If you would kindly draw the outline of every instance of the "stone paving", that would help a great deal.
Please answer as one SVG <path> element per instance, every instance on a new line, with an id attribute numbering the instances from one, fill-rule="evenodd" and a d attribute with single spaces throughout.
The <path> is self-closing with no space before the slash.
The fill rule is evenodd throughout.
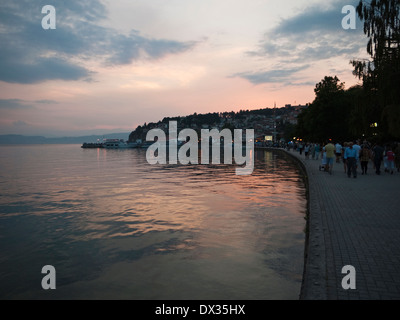
<path id="1" fill-rule="evenodd" d="M 368 163 L 368 175 L 362 175 L 359 167 L 357 178 L 348 178 L 344 171 L 343 163 L 334 163 L 332 175 L 319 169 L 322 160 L 307 159 L 295 151 L 289 151 L 288 153 L 297 159 L 304 165 L 308 179 L 309 201 L 309 238 L 307 242 L 307 252 L 302 290 L 300 299 L 313 300 L 386 300 L 400 299 L 400 173 L 396 172 L 392 175 L 384 172 L 380 175 L 376 175 L 372 162 Z M 342 286 L 342 280 L 347 274 L 342 272 L 342 268 L 347 265 L 355 267 L 356 283 L 356 288 L 345 290 Z"/>

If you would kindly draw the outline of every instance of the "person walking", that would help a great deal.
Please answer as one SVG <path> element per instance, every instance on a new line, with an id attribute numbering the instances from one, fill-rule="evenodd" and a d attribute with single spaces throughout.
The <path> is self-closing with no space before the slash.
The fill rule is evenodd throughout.
<path id="1" fill-rule="evenodd" d="M 358 139 L 353 145 L 353 147 L 358 153 L 361 149 L 361 147 Z"/>
<path id="2" fill-rule="evenodd" d="M 381 171 L 380 172 L 381 165 L 383 158 L 384 151 L 383 147 L 378 144 L 377 143 L 373 149 L 373 154 L 374 154 L 373 158 L 376 172 L 377 175 L 380 175 Z"/>
<path id="3" fill-rule="evenodd" d="M 345 150 L 344 157 L 346 159 L 347 169 L 347 174 L 350 179 L 351 175 L 352 173 L 353 175 L 354 176 L 352 177 L 357 178 L 357 172 L 356 167 L 359 156 L 357 151 L 354 147 L 353 149 L 353 144 L 351 141 L 347 149 Z"/>
<path id="4" fill-rule="evenodd" d="M 312 158 L 313 161 L 315 158 L 315 145 L 313 142 L 311 145 L 310 151 Z"/>
<path id="5" fill-rule="evenodd" d="M 309 159 L 310 145 L 311 144 L 307 143 L 304 148 L 305 155 L 305 159 Z"/>
<path id="6" fill-rule="evenodd" d="M 362 175 L 367 174 L 368 169 L 368 165 L 369 161 L 371 158 L 371 152 L 367 145 L 365 144 L 363 144 L 361 148 L 359 157 L 360 157 L 361 168 L 362 170 Z"/>
<path id="7" fill-rule="evenodd" d="M 299 150 L 299 154 L 302 155 L 303 148 L 304 146 L 302 142 L 300 142 L 298 146 Z"/>
<path id="8" fill-rule="evenodd" d="M 321 164 L 319 168 L 320 172 L 323 168 L 324 173 L 325 172 L 327 171 L 327 164 L 326 151 L 324 149 L 326 148 L 323 148 L 321 158 Z"/>
<path id="9" fill-rule="evenodd" d="M 335 158 L 335 147 L 332 143 L 330 139 L 329 142 L 325 147 L 327 162 L 327 171 L 331 174 L 332 174 L 334 158 Z"/>
<path id="10" fill-rule="evenodd" d="M 342 145 L 340 143 L 336 143 L 335 146 L 336 159 L 336 163 L 340 163 L 340 159 L 342 154 Z"/>
<path id="11" fill-rule="evenodd" d="M 344 167 L 344 173 L 347 173 L 347 168 L 346 159 L 344 157 L 345 150 L 348 148 L 348 142 L 344 142 L 344 144 L 342 150 L 342 156 Z"/>
<path id="12" fill-rule="evenodd" d="M 398 141 L 397 146 L 394 151 L 395 155 L 395 165 L 397 169 L 398 172 L 400 172 L 400 141 L 399 143 Z"/>
<path id="13" fill-rule="evenodd" d="M 353 147 L 356 151 L 359 156 L 361 149 L 361 148 L 359 140 L 356 140 L 354 144 L 353 143 Z M 359 161 L 359 157 L 356 163 L 356 170 L 358 169 Z"/>
<path id="14" fill-rule="evenodd" d="M 318 143 L 316 144 L 315 145 L 315 159 L 318 160 L 319 160 L 319 156 L 321 151 L 321 147 Z"/>
<path id="15" fill-rule="evenodd" d="M 384 148 L 383 158 L 384 170 L 385 173 L 390 171 L 388 169 L 387 153 L 389 146 L 387 145 L 385 145 Z"/>
<path id="16" fill-rule="evenodd" d="M 389 173 L 393 174 L 394 170 L 394 164 L 395 156 L 394 152 L 393 152 L 391 147 L 388 147 L 388 149 L 386 153 L 387 161 L 387 168 Z"/>

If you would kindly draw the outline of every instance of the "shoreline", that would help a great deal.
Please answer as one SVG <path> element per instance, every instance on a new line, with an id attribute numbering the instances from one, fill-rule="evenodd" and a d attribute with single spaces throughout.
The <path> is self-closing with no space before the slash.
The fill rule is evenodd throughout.
<path id="1" fill-rule="evenodd" d="M 324 253 L 321 249 L 323 246 L 318 245 L 318 240 L 322 238 L 320 234 L 320 228 L 311 217 L 313 216 L 311 210 L 311 200 L 309 175 L 306 166 L 300 158 L 282 148 L 261 147 L 256 149 L 261 149 L 280 152 L 288 156 L 297 163 L 302 174 L 302 178 L 305 185 L 306 193 L 306 199 L 307 203 L 306 208 L 306 214 L 304 218 L 306 220 L 305 231 L 304 256 L 304 262 L 301 286 L 299 296 L 299 300 L 305 300 L 309 299 L 316 300 L 323 300 L 327 298 L 323 288 L 320 284 L 323 283 L 322 270 L 325 270 L 326 266 L 324 264 Z"/>
<path id="2" fill-rule="evenodd" d="M 311 192 L 310 176 L 305 165 L 300 158 L 284 149 L 279 149 L 297 162 L 303 174 L 303 180 L 305 184 L 307 205 L 306 212 L 306 226 L 304 252 L 304 262 L 303 275 L 299 299 L 302 300 L 324 300 L 327 298 L 323 284 L 324 282 L 324 270 L 326 270 L 325 259 L 325 255 L 322 249 L 324 246 L 320 241 L 324 239 L 321 233 L 320 222 L 316 220 L 316 213 L 318 209 L 316 206 L 316 201 L 314 201 L 315 193 Z"/>

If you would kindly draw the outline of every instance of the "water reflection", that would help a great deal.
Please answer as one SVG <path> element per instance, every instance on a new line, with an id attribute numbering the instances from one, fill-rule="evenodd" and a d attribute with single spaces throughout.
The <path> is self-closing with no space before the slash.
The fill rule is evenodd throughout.
<path id="1" fill-rule="evenodd" d="M 297 299 L 299 291 L 303 264 L 305 192 L 299 173 L 294 164 L 277 153 L 262 151 L 255 151 L 255 169 L 251 176 L 235 176 L 235 165 L 149 165 L 145 158 L 145 150 L 83 150 L 76 146 L 18 147 L 1 148 L 1 168 L 8 168 L 0 174 L 7 183 L 7 188 L 0 184 L 1 231 L 2 243 L 0 247 L 3 267 L 0 278 L 4 285 L 0 292 L 0 297 L 43 297 L 43 293 L 33 280 L 38 276 L 30 267 L 54 263 L 59 277 L 58 289 L 51 297 L 62 298 L 74 298 L 189 299 Z M 25 275 L 15 285 L 15 278 L 20 272 Z"/>

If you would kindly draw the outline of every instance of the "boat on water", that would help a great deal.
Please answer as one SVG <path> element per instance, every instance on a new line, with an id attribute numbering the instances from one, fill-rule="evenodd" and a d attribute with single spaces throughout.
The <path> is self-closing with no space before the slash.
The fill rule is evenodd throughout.
<path id="1" fill-rule="evenodd" d="M 116 149 L 138 148 L 142 145 L 140 141 L 133 142 L 125 141 L 122 139 L 105 139 L 101 142 L 91 143 L 84 142 L 81 147 L 82 148 L 97 148 Z"/>
<path id="2" fill-rule="evenodd" d="M 84 142 L 81 147 L 82 148 L 102 148 L 104 147 L 103 143 L 88 143 Z"/>
<path id="3" fill-rule="evenodd" d="M 134 147 L 132 146 L 123 140 L 121 139 L 107 139 L 103 141 L 104 148 L 109 149 L 124 149 Z"/>

